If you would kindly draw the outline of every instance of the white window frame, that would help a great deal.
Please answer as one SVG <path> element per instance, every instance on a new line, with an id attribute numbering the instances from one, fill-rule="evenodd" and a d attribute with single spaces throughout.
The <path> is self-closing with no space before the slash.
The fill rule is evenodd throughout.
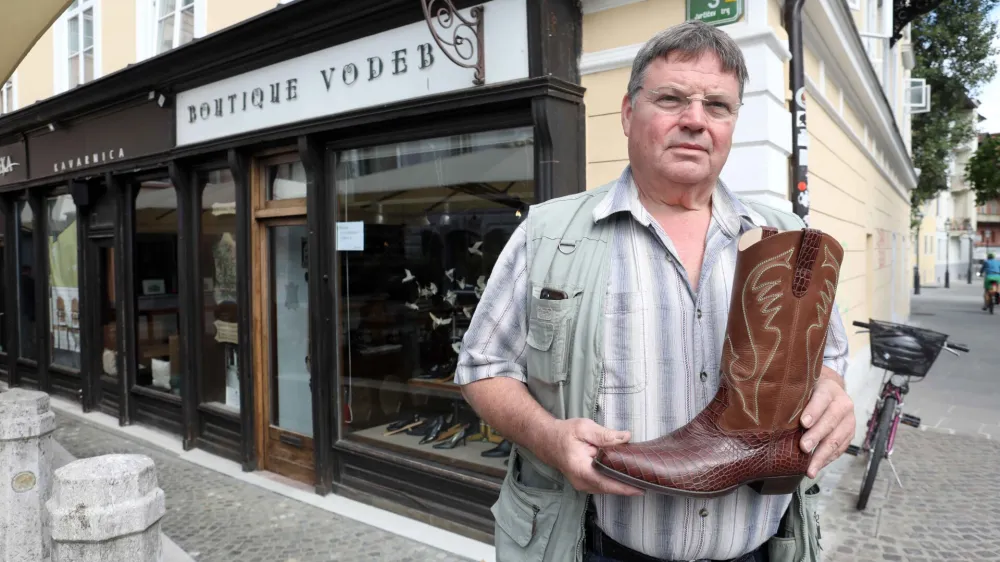
<path id="1" fill-rule="evenodd" d="M 17 95 L 17 73 L 16 71 L 7 82 L 0 87 L 0 115 L 6 115 L 14 112 L 18 110 Z"/>
<path id="2" fill-rule="evenodd" d="M 857 11 L 861 11 L 861 0 L 845 0 L 848 7 L 852 10 Z"/>
<path id="3" fill-rule="evenodd" d="M 136 0 L 136 27 L 139 31 L 136 35 L 136 45 L 137 61 L 142 61 L 156 56 L 158 27 L 159 20 L 158 13 L 158 0 Z M 194 0 L 194 41 L 207 35 L 207 0 Z M 175 24 L 175 42 L 181 26 Z M 175 6 L 175 15 L 181 11 Z"/>
<path id="4" fill-rule="evenodd" d="M 91 82 L 99 79 L 103 74 L 101 0 L 80 0 L 78 7 L 71 11 L 67 9 L 56 21 L 53 27 L 54 33 L 53 57 L 54 63 L 54 87 L 56 94 L 69 91 L 69 59 L 68 22 L 70 18 L 77 15 L 81 15 L 81 35 L 83 31 L 82 14 L 89 6 L 93 11 L 93 75 Z M 80 85 L 87 84 L 82 81 Z"/>
<path id="5" fill-rule="evenodd" d="M 930 85 L 926 85 L 926 79 L 920 78 L 912 78 L 911 76 L 906 89 L 904 103 L 906 110 L 911 114 L 926 113 L 930 111 L 931 107 Z M 911 104 L 913 98 L 912 94 L 917 91 L 921 92 L 922 103 L 918 104 Z"/>

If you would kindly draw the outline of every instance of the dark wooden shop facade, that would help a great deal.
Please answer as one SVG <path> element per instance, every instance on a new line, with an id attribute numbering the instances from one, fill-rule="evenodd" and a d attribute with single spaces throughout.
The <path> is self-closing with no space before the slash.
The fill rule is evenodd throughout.
<path id="1" fill-rule="evenodd" d="M 12 386 L 37 388 L 81 403 L 83 411 L 113 414 L 122 424 L 150 425 L 180 436 L 185 449 L 200 448 L 241 464 L 245 471 L 269 470 L 312 485 L 319 494 L 340 493 L 490 540 L 493 504 L 505 471 L 502 437 L 474 416 L 450 381 L 462 336 L 497 255 L 532 203 L 583 190 L 585 177 L 583 93 L 577 63 L 581 47 L 581 16 L 575 0 L 494 0 L 483 2 L 412 0 L 301 0 L 0 118 L 0 208 L 3 217 L 2 380 Z"/>

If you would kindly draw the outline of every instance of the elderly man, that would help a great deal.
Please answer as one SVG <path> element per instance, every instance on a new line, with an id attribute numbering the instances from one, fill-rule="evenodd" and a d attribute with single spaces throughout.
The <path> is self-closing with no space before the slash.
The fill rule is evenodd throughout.
<path id="1" fill-rule="evenodd" d="M 767 560 L 766 542 L 775 535 L 792 495 L 762 495 L 745 485 L 717 497 L 685 497 L 644 491 L 595 470 L 594 460 L 602 448 L 654 439 L 683 427 L 708 406 L 720 385 L 720 365 L 740 236 L 766 223 L 787 229 L 802 223 L 795 216 L 739 200 L 718 178 L 728 156 L 748 73 L 740 48 L 722 31 L 698 22 L 686 22 L 657 34 L 638 52 L 621 109 L 622 128 L 628 140 L 629 164 L 617 180 L 602 188 L 535 206 L 514 234 L 499 258 L 464 341 L 456 377 L 473 409 L 515 445 L 499 500 L 494 508 L 498 560 Z M 843 324 L 834 311 L 827 333 L 822 371 L 799 418 L 805 432 L 797 446 L 812 454 L 807 473 L 811 477 L 845 450 L 854 433 L 853 405 L 843 386 L 848 351 Z M 578 279 L 592 279 L 591 271 L 608 262 L 607 283 L 588 294 Z M 585 322 L 593 322 L 595 338 L 577 336 Z M 565 283 L 540 284 L 535 279 L 565 279 Z"/>

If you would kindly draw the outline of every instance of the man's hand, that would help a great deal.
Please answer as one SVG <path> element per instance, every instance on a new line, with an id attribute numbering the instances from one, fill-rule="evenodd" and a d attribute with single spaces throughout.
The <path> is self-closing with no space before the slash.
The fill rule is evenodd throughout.
<path id="1" fill-rule="evenodd" d="M 555 468 L 565 475 L 571 484 L 576 490 L 593 494 L 613 494 L 630 496 L 643 495 L 642 490 L 627 485 L 597 472 L 592 463 L 597 454 L 599 448 L 628 442 L 630 435 L 628 431 L 620 432 L 611 430 L 588 419 L 578 418 L 566 420 L 553 420 L 548 427 L 543 449 L 535 452 L 543 462 Z"/>
<path id="2" fill-rule="evenodd" d="M 802 439 L 800 445 L 804 452 L 814 453 L 806 474 L 811 478 L 816 478 L 819 471 L 837 458 L 846 450 L 855 433 L 855 419 L 853 402 L 846 392 L 842 377 L 824 366 L 812 396 L 800 419 L 802 424 L 807 430 Z"/>

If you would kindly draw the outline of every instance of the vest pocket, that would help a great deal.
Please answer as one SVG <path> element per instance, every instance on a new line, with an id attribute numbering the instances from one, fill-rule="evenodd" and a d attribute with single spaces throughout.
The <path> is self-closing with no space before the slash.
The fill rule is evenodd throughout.
<path id="1" fill-rule="evenodd" d="M 557 384 L 564 382 L 568 375 L 570 333 L 580 300 L 578 291 L 565 290 L 569 298 L 558 300 L 542 299 L 538 296 L 541 288 L 534 286 L 529 309 L 526 356 L 528 377 L 544 383 Z"/>
<path id="2" fill-rule="evenodd" d="M 557 490 L 547 490 L 526 486 L 518 481 L 518 471 L 515 470 L 505 479 L 497 502 L 492 506 L 491 511 L 495 519 L 495 544 L 497 560 L 539 561 L 543 559 L 549 541 L 554 528 L 561 504 L 562 492 Z M 511 459 L 512 464 L 518 460 L 516 456 Z"/>

